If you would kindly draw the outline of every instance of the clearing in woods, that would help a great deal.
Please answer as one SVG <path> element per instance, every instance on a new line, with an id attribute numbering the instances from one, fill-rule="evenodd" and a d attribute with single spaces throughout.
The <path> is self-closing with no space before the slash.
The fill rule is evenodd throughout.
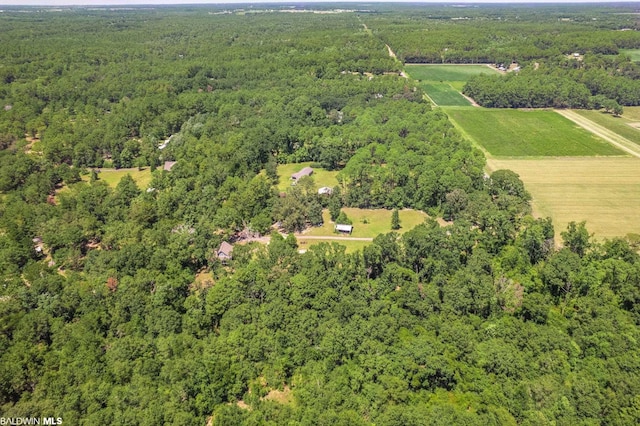
<path id="1" fill-rule="evenodd" d="M 407 64 L 404 69 L 413 79 L 423 81 L 467 81 L 472 77 L 481 74 L 500 74 L 496 69 L 488 65 L 456 65 L 424 64 Z"/>
<path id="2" fill-rule="evenodd" d="M 470 106 L 471 102 L 459 93 L 464 85 L 469 79 L 475 75 L 497 73 L 495 69 L 487 65 L 450 65 L 428 64 L 423 64 L 419 65 L 406 65 L 405 68 L 406 73 L 419 82 L 420 87 L 424 90 L 436 106 Z"/>
<path id="3" fill-rule="evenodd" d="M 111 188 L 115 188 L 123 177 L 128 174 L 132 177 L 139 189 L 144 190 L 148 188 L 153 176 L 149 168 L 143 168 L 141 171 L 137 168 L 119 169 L 99 168 L 98 179 L 108 184 Z M 86 175 L 82 176 L 82 181 L 89 181 L 91 175 Z"/>
<path id="4" fill-rule="evenodd" d="M 298 163 L 280 164 L 277 168 L 277 173 L 279 180 L 277 188 L 280 192 L 284 192 L 292 186 L 290 176 L 306 167 L 311 167 L 313 163 L 311 162 L 305 162 L 303 163 Z M 330 171 L 320 168 L 313 168 L 313 174 L 311 175 L 317 189 L 321 187 L 328 187 L 332 188 L 338 185 L 337 177 L 338 171 Z"/>

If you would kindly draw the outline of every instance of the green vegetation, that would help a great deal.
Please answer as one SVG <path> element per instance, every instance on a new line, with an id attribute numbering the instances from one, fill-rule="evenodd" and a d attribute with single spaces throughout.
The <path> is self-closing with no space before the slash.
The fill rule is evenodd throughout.
<path id="1" fill-rule="evenodd" d="M 367 6 L 368 13 L 333 10 L 334 5 L 304 5 L 325 13 L 293 13 L 290 5 L 233 9 L 226 5 L 115 9 L 3 7 L 0 17 L 0 299 L 0 412 L 4 418 L 60 418 L 68 425 L 488 425 L 630 425 L 640 423 L 640 261 L 637 225 L 626 225 L 631 238 L 593 239 L 591 224 L 575 214 L 560 229 L 548 218 L 532 218 L 531 201 L 541 210 L 539 190 L 552 194 L 556 184 L 574 212 L 589 213 L 574 194 L 593 184 L 589 197 L 621 191 L 616 199 L 594 198 L 597 204 L 633 215 L 640 206 L 623 197 L 637 195 L 637 158 L 597 157 L 605 147 L 550 111 L 487 111 L 469 107 L 452 108 L 462 128 L 480 133 L 482 113 L 499 148 L 506 151 L 509 126 L 531 134 L 546 126 L 587 156 L 574 161 L 602 161 L 570 178 L 565 158 L 557 169 L 537 159 L 517 173 L 492 158 L 489 162 L 452 123 L 443 108 L 432 109 L 417 81 L 399 76 L 402 63 L 390 56 L 386 44 L 404 61 L 465 62 L 539 62 L 542 68 L 574 51 L 584 52 L 584 59 L 640 48 L 638 31 L 614 31 L 635 26 L 634 6 L 482 6 L 471 8 L 401 4 Z M 626 92 L 637 68 L 622 58 L 570 75 L 581 85 L 599 78 L 605 91 Z M 335 183 L 332 194 L 317 193 L 318 182 L 305 177 L 280 192 L 278 178 L 303 164 L 319 164 L 319 181 Z M 356 226 L 353 236 L 336 235 L 327 218 L 344 216 Z M 548 131 L 537 135 L 536 156 L 557 153 Z M 124 169 L 82 180 L 92 168 Z M 399 232 L 390 232 L 394 210 L 398 212 Z M 170 173 L 160 169 L 164 161 L 178 161 Z M 330 242 L 312 238 L 313 232 L 329 234 Z M 291 231 L 312 230 L 298 239 Z M 36 153 L 27 146 L 37 136 Z"/>
<path id="2" fill-rule="evenodd" d="M 426 92 L 436 105 L 441 106 L 466 106 L 471 105 L 469 101 L 459 94 L 465 83 L 472 77 L 481 74 L 493 74 L 498 72 L 495 69 L 484 65 L 409 65 L 405 66 L 405 71 L 413 78 L 421 82 L 420 86 Z"/>
<path id="3" fill-rule="evenodd" d="M 640 49 L 620 49 L 620 54 L 629 56 L 631 60 L 636 62 L 640 62 Z"/>
<path id="4" fill-rule="evenodd" d="M 577 127 L 571 122 L 552 111 L 489 110 L 475 109 L 451 109 L 446 111 L 454 122 L 464 129 L 465 133 L 494 156 L 516 157 L 521 156 L 591 156 L 624 155 L 621 151 L 604 141 L 583 129 Z"/>
<path id="5" fill-rule="evenodd" d="M 277 187 L 279 191 L 285 191 L 291 187 L 291 175 L 298 172 L 305 167 L 313 167 L 313 173 L 312 176 L 316 189 L 323 187 L 328 187 L 332 188 L 338 185 L 338 182 L 336 178 L 338 171 L 328 171 L 321 168 L 314 167 L 312 162 L 304 162 L 302 163 L 279 164 L 277 168 L 278 181 L 278 185 Z"/>
<path id="6" fill-rule="evenodd" d="M 127 175 L 130 175 L 136 183 L 139 189 L 146 190 L 149 186 L 152 180 L 152 174 L 148 167 L 140 169 L 134 168 L 136 169 L 120 169 L 118 170 L 101 168 L 98 174 L 98 179 L 106 183 L 112 188 L 115 188 L 122 178 Z M 90 175 L 86 175 L 82 177 L 84 181 L 88 182 L 90 178 Z"/>
<path id="7" fill-rule="evenodd" d="M 418 80 L 431 82 L 468 81 L 471 77 L 482 74 L 492 75 L 499 73 L 495 68 L 485 65 L 418 65 L 406 64 L 405 70 L 411 78 Z"/>
<path id="8" fill-rule="evenodd" d="M 610 114 L 599 111 L 585 110 L 576 110 L 577 113 L 586 118 L 610 130 L 632 142 L 640 145 L 640 124 L 635 121 L 629 119 L 625 116 L 621 117 L 617 117 Z"/>
<path id="9" fill-rule="evenodd" d="M 392 231 L 391 226 L 392 211 L 384 209 L 371 209 L 343 208 L 343 210 L 352 222 L 354 228 L 351 237 L 366 238 L 373 238 L 381 234 L 385 234 Z M 402 227 L 398 232 L 405 232 L 424 222 L 427 216 L 424 212 L 407 209 L 399 211 L 399 216 Z M 327 210 L 323 211 L 324 223 L 321 227 L 315 227 L 304 233 L 305 236 L 336 236 L 334 229 L 334 223 L 330 222 L 329 214 Z"/>
<path id="10" fill-rule="evenodd" d="M 450 85 L 446 83 L 421 83 L 420 86 L 428 95 L 435 104 L 439 106 L 469 106 L 470 102 L 466 99 L 456 90 Z"/>

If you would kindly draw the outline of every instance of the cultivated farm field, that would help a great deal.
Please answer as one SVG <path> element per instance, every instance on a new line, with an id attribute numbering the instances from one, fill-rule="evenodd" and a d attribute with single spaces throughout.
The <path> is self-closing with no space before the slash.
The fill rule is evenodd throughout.
<path id="1" fill-rule="evenodd" d="M 623 117 L 635 122 L 640 122 L 640 106 L 634 106 L 632 107 L 624 107 L 624 110 Z"/>
<path id="2" fill-rule="evenodd" d="M 487 65 L 414 65 L 406 64 L 405 71 L 414 79 L 422 81 L 466 81 L 475 75 L 484 74 L 489 74 L 498 73 L 497 70 Z"/>
<path id="3" fill-rule="evenodd" d="M 477 144 L 486 149 L 490 155 L 498 157 L 537 157 L 560 156 L 601 156 L 624 155 L 624 153 L 610 144 L 576 125 L 569 120 L 550 110 L 537 110 L 533 111 L 498 109 L 491 110 L 475 108 L 447 108 L 446 112 L 452 120 L 463 133 Z"/>
<path id="4" fill-rule="evenodd" d="M 412 78 L 419 81 L 421 86 L 436 105 L 441 106 L 471 106 L 470 102 L 460 93 L 466 82 L 475 75 L 484 74 L 496 73 L 496 70 L 486 65 L 406 65 L 405 70 Z"/>
<path id="5" fill-rule="evenodd" d="M 623 137 L 629 141 L 634 143 L 640 145 L 640 122 L 636 119 L 632 119 L 628 118 L 624 115 L 620 117 L 616 117 L 611 114 L 599 111 L 591 110 L 573 110 L 573 111 L 586 118 L 610 130 Z"/>
<path id="6" fill-rule="evenodd" d="M 420 86 L 428 95 L 435 104 L 441 106 L 471 106 L 470 102 L 448 83 L 432 82 L 428 83 L 421 83 Z"/>
<path id="7" fill-rule="evenodd" d="M 576 158 L 523 159 L 488 159 L 487 165 L 490 170 L 510 169 L 519 174 L 533 198 L 534 215 L 541 217 L 551 216 L 553 220 L 558 242 L 560 232 L 564 230 L 570 221 L 587 221 L 587 229 L 599 239 L 625 236 L 630 233 L 640 233 L 640 222 L 637 215 L 640 210 L 640 159 L 633 157 L 582 157 Z"/>

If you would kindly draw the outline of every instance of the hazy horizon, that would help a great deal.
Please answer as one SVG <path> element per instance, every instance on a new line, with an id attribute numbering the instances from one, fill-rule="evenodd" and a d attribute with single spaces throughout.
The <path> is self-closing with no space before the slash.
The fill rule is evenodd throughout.
<path id="1" fill-rule="evenodd" d="M 513 1 L 503 0 L 477 0 L 473 1 L 439 0 L 410 1 L 398 0 L 349 0 L 345 1 L 337 0 L 320 1 L 314 0 L 277 1 L 271 0 L 255 0 L 251 1 L 241 0 L 135 0 L 24 0 L 0 0 L 0 6 L 127 6 L 150 5 L 177 5 L 200 4 L 214 4 L 283 3 L 287 4 L 300 3 L 328 3 L 332 2 L 339 3 L 432 3 L 471 4 L 478 3 L 489 4 L 493 3 L 510 4 L 532 4 L 539 3 L 578 4 L 604 4 L 627 3 L 640 3 L 638 0 L 601 1 L 597 0 L 520 0 Z"/>

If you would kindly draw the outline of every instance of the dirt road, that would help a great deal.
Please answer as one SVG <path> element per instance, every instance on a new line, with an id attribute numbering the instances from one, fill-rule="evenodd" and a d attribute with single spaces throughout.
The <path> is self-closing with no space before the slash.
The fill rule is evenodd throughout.
<path id="1" fill-rule="evenodd" d="M 640 159 L 640 145 L 634 143 L 612 131 L 586 118 L 571 110 L 554 110 L 559 114 L 572 121 L 587 130 L 603 139 L 622 150 Z"/>

